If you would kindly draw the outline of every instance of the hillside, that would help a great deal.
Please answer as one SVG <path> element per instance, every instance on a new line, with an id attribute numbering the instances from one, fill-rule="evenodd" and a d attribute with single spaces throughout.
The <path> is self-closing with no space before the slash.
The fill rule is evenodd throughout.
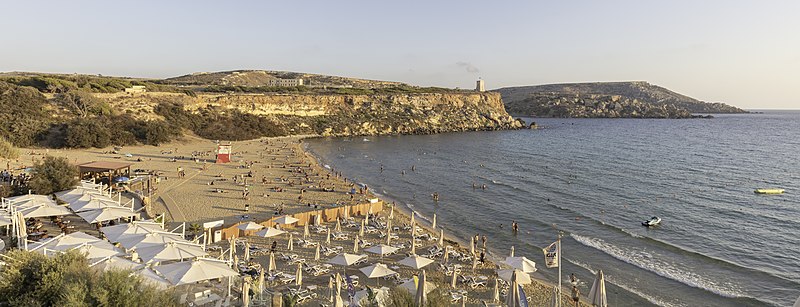
<path id="1" fill-rule="evenodd" d="M 214 72 L 202 72 L 176 77 L 164 79 L 161 83 L 170 85 L 189 86 L 204 85 L 257 87 L 264 86 L 268 86 L 270 80 L 283 79 L 303 79 L 304 85 L 312 87 L 341 87 L 364 88 L 380 88 L 396 86 L 402 86 L 405 84 L 398 82 L 371 80 L 305 73 L 280 71 L 250 70 L 238 70 L 236 71 Z"/>
<path id="2" fill-rule="evenodd" d="M 509 113 L 519 115 L 556 116 L 579 117 L 652 117 L 683 118 L 688 113 L 747 113 L 743 110 L 723 103 L 710 103 L 698 100 L 643 81 L 634 82 L 608 82 L 586 83 L 556 84 L 502 88 L 497 90 L 501 95 Z M 613 109 L 614 105 L 620 107 L 614 112 L 605 112 Z M 597 109 L 598 106 L 610 107 Z"/>

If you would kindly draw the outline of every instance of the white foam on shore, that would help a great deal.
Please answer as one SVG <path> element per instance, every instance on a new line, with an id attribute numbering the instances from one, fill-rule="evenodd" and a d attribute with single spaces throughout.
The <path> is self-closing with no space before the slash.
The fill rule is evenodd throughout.
<path id="1" fill-rule="evenodd" d="M 622 283 L 619 283 L 610 276 L 605 274 L 606 282 L 613 284 L 644 299 L 656 305 L 664 307 L 682 307 L 687 305 L 683 304 L 679 304 L 662 301 L 657 298 L 650 296 Z M 597 275 L 597 270 L 593 269 L 590 265 L 574 260 L 566 260 L 574 264 L 587 270 L 593 274 Z M 578 281 L 583 284 L 590 288 L 591 288 L 593 280 L 588 281 L 588 283 L 585 281 Z"/>
<path id="2" fill-rule="evenodd" d="M 654 273 L 663 277 L 671 279 L 687 285 L 693 287 L 709 291 L 722 296 L 731 298 L 746 297 L 734 284 L 722 281 L 718 282 L 705 276 L 689 271 L 681 269 L 668 260 L 655 257 L 651 252 L 646 249 L 636 250 L 630 250 L 618 247 L 598 238 L 592 238 L 574 234 L 569 235 L 578 242 L 584 245 L 601 251 L 615 258 L 640 268 Z"/>

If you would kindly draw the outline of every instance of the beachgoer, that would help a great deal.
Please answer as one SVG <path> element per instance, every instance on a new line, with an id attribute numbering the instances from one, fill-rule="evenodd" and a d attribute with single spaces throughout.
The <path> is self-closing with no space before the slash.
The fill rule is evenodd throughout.
<path id="1" fill-rule="evenodd" d="M 578 286 L 573 286 L 572 289 L 572 298 L 574 302 L 576 307 L 580 306 L 579 305 L 580 295 L 579 289 L 576 287 Z"/>
<path id="2" fill-rule="evenodd" d="M 570 281 L 573 286 L 576 286 L 577 284 L 577 278 L 574 273 L 571 273 L 570 276 Z"/>
<path id="3" fill-rule="evenodd" d="M 486 247 L 487 238 L 486 235 L 483 235 L 482 238 L 482 243 L 484 250 Z"/>

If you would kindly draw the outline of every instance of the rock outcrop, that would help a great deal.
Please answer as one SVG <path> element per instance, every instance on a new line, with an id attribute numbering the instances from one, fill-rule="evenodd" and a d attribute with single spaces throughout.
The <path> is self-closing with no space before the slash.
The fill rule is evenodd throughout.
<path id="1" fill-rule="evenodd" d="M 505 105 L 511 114 L 521 114 L 536 117 L 597 118 L 691 118 L 694 116 L 688 111 L 669 104 L 665 104 L 660 106 L 642 102 L 636 99 L 624 98 L 618 95 L 569 95 L 546 93 L 532 95 L 524 100 L 512 102 Z"/>
<path id="2" fill-rule="evenodd" d="M 139 118 L 154 119 L 160 117 L 152 110 L 161 102 L 180 103 L 185 110 L 192 112 L 223 112 L 233 110 L 270 118 L 291 134 L 317 134 L 331 136 L 410 134 L 424 134 L 459 131 L 496 130 L 523 128 L 523 124 L 509 116 L 498 93 L 463 93 L 400 94 L 382 95 L 362 95 L 240 94 L 199 95 L 195 97 L 174 93 L 151 93 L 134 96 L 119 94 L 97 94 L 115 108 Z"/>

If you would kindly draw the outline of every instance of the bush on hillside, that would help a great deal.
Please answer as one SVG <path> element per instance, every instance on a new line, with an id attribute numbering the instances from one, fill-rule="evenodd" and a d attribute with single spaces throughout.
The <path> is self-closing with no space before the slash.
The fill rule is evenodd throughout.
<path id="1" fill-rule="evenodd" d="M 112 109 L 108 104 L 93 96 L 89 93 L 81 90 L 69 90 L 62 93 L 56 94 L 53 100 L 55 103 L 76 115 L 84 118 L 89 116 L 104 115 L 108 115 L 112 114 Z"/>
<path id="2" fill-rule="evenodd" d="M 49 195 L 55 192 L 66 190 L 75 187 L 78 183 L 78 171 L 77 167 L 71 164 L 66 157 L 60 157 L 46 156 L 44 159 L 36 163 L 33 167 L 34 171 L 31 179 L 27 185 L 37 194 Z"/>
<path id="3" fill-rule="evenodd" d="M 15 148 L 13 144 L 4 138 L 5 137 L 0 136 L 0 158 L 9 159 L 15 159 L 19 157 L 19 152 L 17 148 Z"/>
<path id="4" fill-rule="evenodd" d="M 52 120 L 50 118 L 45 109 L 47 102 L 44 96 L 33 88 L 14 85 L 6 82 L 0 82 L 0 122 L 4 123 L 0 127 L 0 136 L 2 136 L 15 145 L 21 147 L 31 146 L 35 144 L 42 134 L 46 132 Z"/>
<path id="5" fill-rule="evenodd" d="M 98 271 L 90 268 L 88 260 L 82 255 L 75 251 L 57 254 L 50 257 L 38 253 L 19 250 L 15 250 L 6 254 L 10 259 L 0 272 L 0 305 L 15 306 L 178 306 L 171 292 L 159 290 L 146 283 L 138 276 L 131 276 L 130 271 Z"/>

